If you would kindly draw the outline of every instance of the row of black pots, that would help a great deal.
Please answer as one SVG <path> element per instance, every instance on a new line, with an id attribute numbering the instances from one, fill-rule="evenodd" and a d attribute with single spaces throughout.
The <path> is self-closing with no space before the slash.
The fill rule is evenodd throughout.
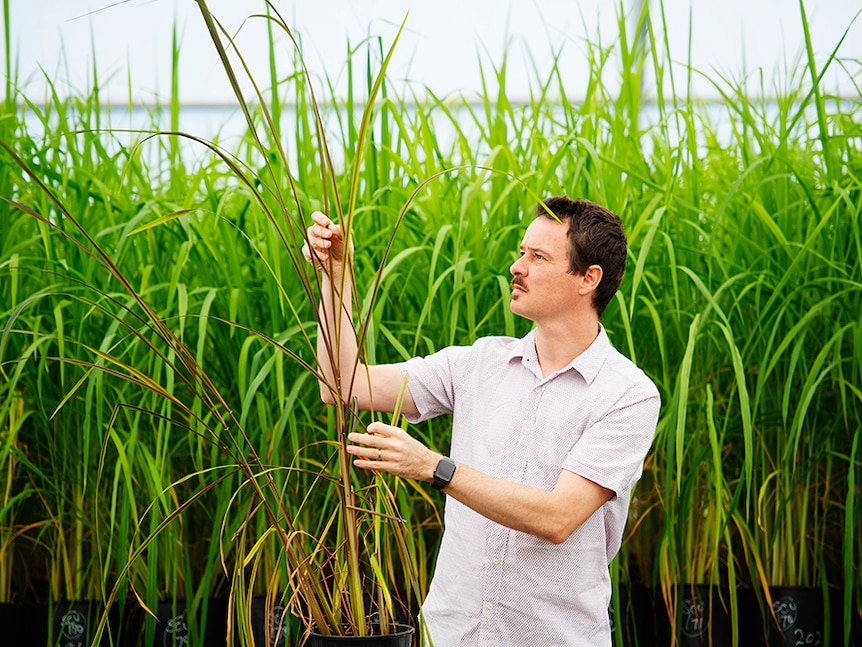
<path id="1" fill-rule="evenodd" d="M 192 639 L 187 607 L 184 601 L 160 601 L 155 611 L 157 620 L 151 622 L 149 641 L 146 632 L 147 614 L 133 602 L 129 602 L 121 613 L 117 604 L 110 608 L 99 645 L 122 645 L 128 647 L 219 647 L 226 645 L 227 605 L 223 600 L 212 599 L 207 601 L 206 624 L 200 628 L 197 640 Z M 104 611 L 104 604 L 88 601 L 23 606 L 8 604 L 0 604 L 0 625 L 3 629 L 1 644 L 19 647 L 91 647 L 96 636 Z M 286 636 L 282 619 L 282 607 L 267 607 L 265 597 L 252 600 L 252 624 L 256 647 L 286 647 Z"/>
<path id="2" fill-rule="evenodd" d="M 675 621 L 671 623 L 665 602 L 658 592 L 644 585 L 620 585 L 621 634 L 623 647 L 665 647 L 674 644 L 684 647 L 731 647 L 733 643 L 729 592 L 724 588 L 703 585 L 680 585 L 677 589 L 677 610 Z M 773 608 L 762 610 L 752 589 L 740 588 L 737 592 L 738 644 L 753 647 L 827 646 L 827 635 L 831 645 L 842 645 L 845 626 L 842 591 L 830 591 L 825 604 L 822 589 L 813 587 L 777 587 L 770 587 Z M 862 618 L 855 612 L 850 620 L 850 646 L 862 647 Z"/>
<path id="3" fill-rule="evenodd" d="M 147 637 L 145 612 L 131 601 L 121 614 L 117 606 L 111 607 L 99 646 L 122 645 L 126 647 L 222 647 L 226 646 L 227 620 L 227 605 L 223 600 L 211 599 L 207 603 L 206 623 L 197 638 L 193 638 L 185 601 L 162 601 L 157 605 L 155 627 Z M 92 647 L 105 607 L 97 602 L 80 601 L 28 606 L 0 604 L 0 644 L 18 647 Z M 252 599 L 251 618 L 255 647 L 290 647 L 302 642 L 301 637 L 291 641 L 285 622 L 286 616 L 284 606 L 268 604 L 264 595 Z M 409 647 L 413 646 L 414 628 L 399 624 L 396 632 L 386 636 L 336 637 L 313 634 L 304 641 L 304 647 L 340 647 L 345 644 L 355 647 Z"/>
<path id="4" fill-rule="evenodd" d="M 675 643 L 681 647 L 728 647 L 732 645 L 730 598 L 727 590 L 703 585 L 681 585 L 677 591 L 677 611 L 675 622 L 671 624 L 664 600 L 657 592 L 642 585 L 622 585 L 619 590 L 623 647 L 664 647 Z M 737 591 L 738 644 L 755 647 L 825 646 L 828 635 L 832 645 L 842 645 L 844 632 L 843 594 L 832 590 L 825 603 L 822 589 L 806 587 L 771 587 L 772 608 L 764 613 L 751 590 L 741 589 Z M 103 611 L 101 604 L 89 602 L 63 602 L 50 605 L 23 607 L 0 604 L 0 627 L 4 628 L 4 643 L 21 647 L 90 647 Z M 115 606 L 108 614 L 108 628 L 100 644 L 109 645 L 108 632 L 114 639 L 113 643 L 136 647 L 186 647 L 191 645 L 187 609 L 183 602 L 163 601 L 157 607 L 158 620 L 150 643 L 145 638 L 143 611 L 132 604 L 127 605 L 123 619 Z M 265 597 L 252 600 L 252 623 L 256 647 L 288 647 L 292 644 L 285 630 L 283 606 L 267 606 Z M 402 624 L 399 632 L 387 636 L 333 637 L 314 634 L 305 641 L 304 647 L 339 647 L 345 644 L 357 647 L 412 647 L 415 633 L 411 627 Z M 207 621 L 199 647 L 223 647 L 226 643 L 226 603 L 211 599 L 208 603 Z M 851 619 L 849 645 L 862 647 L 862 617 L 855 613 Z"/>

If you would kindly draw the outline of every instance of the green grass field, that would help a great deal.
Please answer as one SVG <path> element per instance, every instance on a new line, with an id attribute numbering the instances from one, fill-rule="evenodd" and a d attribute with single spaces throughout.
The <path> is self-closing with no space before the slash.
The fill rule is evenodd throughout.
<path id="1" fill-rule="evenodd" d="M 315 537 L 346 542 L 342 517 L 327 512 L 338 497 L 338 432 L 347 413 L 320 404 L 314 371 L 317 282 L 298 252 L 313 209 L 325 209 L 348 227 L 356 244 L 357 328 L 369 361 L 389 362 L 492 334 L 521 335 L 529 326 L 508 311 L 508 269 L 537 198 L 563 193 L 599 201 L 621 215 L 629 237 L 630 259 L 623 286 L 602 319 L 614 344 L 657 382 L 663 402 L 657 436 L 635 495 L 625 542 L 612 570 L 616 580 L 659 587 L 673 613 L 679 583 L 712 583 L 764 593 L 770 585 L 809 585 L 837 591 L 842 603 L 831 611 L 847 618 L 862 613 L 862 218 L 862 97 L 831 97 L 819 82 L 839 61 L 816 62 L 810 43 L 797 67 L 751 96 L 743 82 L 712 76 L 717 102 L 703 103 L 686 94 L 687 79 L 670 77 L 668 43 L 654 39 L 652 16 L 642 41 L 624 36 L 607 48 L 591 47 L 589 86 L 573 91 L 560 68 L 534 82 L 529 102 L 515 104 L 505 94 L 506 63 L 485 71 L 479 103 L 460 97 L 400 97 L 381 75 L 391 43 L 372 42 L 350 60 L 351 94 L 334 103 L 324 86 L 311 89 L 300 62 L 258 80 L 260 95 L 240 98 L 250 127 L 240 143 L 229 148 L 176 128 L 182 107 L 175 98 L 144 132 L 126 132 L 100 106 L 97 73 L 89 95 L 41 100 L 8 87 L 0 121 L 0 496 L 0 601 L 117 600 L 130 607 L 175 597 L 205 606 L 209 597 L 231 597 L 241 628 L 250 596 L 283 589 L 296 570 L 294 550 L 349 578 L 347 564 L 327 562 Z M 424 593 L 440 535 L 439 497 L 416 484 L 369 482 L 354 474 L 368 563 Z M 409 430 L 441 452 L 449 445 L 450 423 L 443 418 Z M 378 520 L 396 512 L 406 521 L 393 532 Z M 659 80 L 648 96 L 641 85 L 647 69 Z M 225 63 L 225 72 L 242 76 L 242 65 Z M 849 76 L 860 61 L 840 61 Z"/>

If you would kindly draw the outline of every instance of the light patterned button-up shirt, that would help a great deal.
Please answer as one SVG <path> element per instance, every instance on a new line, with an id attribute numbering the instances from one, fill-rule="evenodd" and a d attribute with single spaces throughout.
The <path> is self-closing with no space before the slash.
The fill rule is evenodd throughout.
<path id="1" fill-rule="evenodd" d="M 417 422 L 446 413 L 453 413 L 452 459 L 490 475 L 551 491 L 564 468 L 613 491 L 615 495 L 560 545 L 494 523 L 451 498 L 446 499 L 445 529 L 430 590 L 423 606 L 423 619 L 435 647 L 603 646 L 612 644 L 608 610 L 611 592 L 608 565 L 621 546 L 631 489 L 642 473 L 643 462 L 654 436 L 660 404 L 657 389 L 644 373 L 611 346 L 603 327 L 594 343 L 567 367 L 543 378 L 535 348 L 533 331 L 523 338 L 493 337 L 480 339 L 469 347 L 450 347 L 425 358 L 415 358 L 399 365 L 410 377 L 408 385 L 419 412 L 410 422 Z"/>

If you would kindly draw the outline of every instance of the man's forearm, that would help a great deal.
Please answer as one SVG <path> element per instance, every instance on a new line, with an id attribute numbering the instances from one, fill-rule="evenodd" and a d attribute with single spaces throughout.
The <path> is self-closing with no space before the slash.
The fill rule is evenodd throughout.
<path id="1" fill-rule="evenodd" d="M 561 543 L 609 499 L 612 492 L 576 474 L 562 470 L 556 486 L 551 492 L 488 475 L 463 465 L 459 464 L 452 481 L 444 491 L 450 496 L 485 517 L 509 528 L 530 534 L 555 543 Z"/>
<path id="2" fill-rule="evenodd" d="M 352 321 L 352 284 L 349 267 L 331 273 L 322 272 L 320 305 L 318 310 L 317 357 L 320 372 L 318 377 L 321 397 L 325 402 L 332 404 L 348 396 L 356 366 L 358 353 L 355 333 Z"/>
<path id="3" fill-rule="evenodd" d="M 360 409 L 375 409 L 381 411 L 395 411 L 399 404 L 404 414 L 418 414 L 409 390 L 401 396 L 404 379 L 397 365 L 366 366 L 360 363 L 356 334 L 353 324 L 352 299 L 353 292 L 351 254 L 349 249 L 345 250 L 340 228 L 321 212 L 316 212 L 311 215 L 314 223 L 307 231 L 307 239 L 301 251 L 306 260 L 321 270 L 321 294 L 318 315 L 317 352 L 319 388 L 322 400 L 330 405 L 355 399 Z"/>
<path id="4" fill-rule="evenodd" d="M 511 529 L 527 533 L 554 543 L 562 543 L 585 521 L 610 499 L 614 492 L 568 470 L 561 470 L 555 488 L 550 491 L 507 480 L 480 472 L 459 462 L 452 479 L 444 491 L 449 496 L 487 518 Z M 430 482 L 441 456 L 398 427 L 376 422 L 368 426 L 368 433 L 353 433 L 348 437 L 351 443 L 347 451 L 355 456 L 354 464 L 360 468 L 384 471 L 406 478 Z"/>

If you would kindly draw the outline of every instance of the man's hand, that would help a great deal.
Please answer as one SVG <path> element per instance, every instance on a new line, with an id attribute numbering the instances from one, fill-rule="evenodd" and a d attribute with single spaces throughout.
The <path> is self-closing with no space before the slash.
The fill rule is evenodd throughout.
<path id="1" fill-rule="evenodd" d="M 313 212 L 312 217 L 314 224 L 307 229 L 307 241 L 302 248 L 303 255 L 308 262 L 328 270 L 342 266 L 344 262 L 344 242 L 340 226 L 336 224 L 327 216 L 321 212 Z"/>
<path id="2" fill-rule="evenodd" d="M 420 481 L 431 482 L 441 455 L 431 450 L 400 428 L 375 421 L 367 427 L 367 433 L 350 433 L 348 439 L 352 444 L 347 447 L 347 452 L 355 456 L 354 465 L 361 468 L 385 471 L 397 476 Z"/>

